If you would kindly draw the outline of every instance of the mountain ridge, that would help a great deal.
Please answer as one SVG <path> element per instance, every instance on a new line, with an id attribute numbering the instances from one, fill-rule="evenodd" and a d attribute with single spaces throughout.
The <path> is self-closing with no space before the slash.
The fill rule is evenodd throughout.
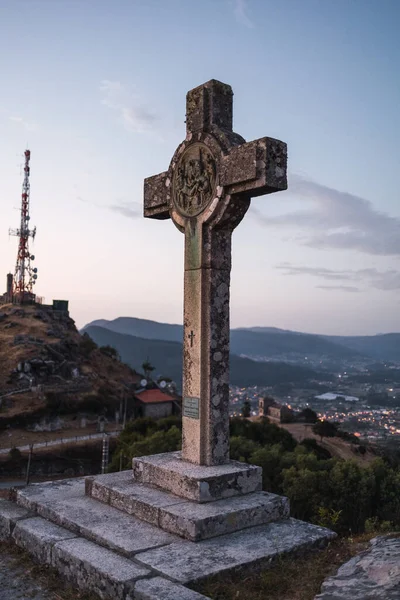
<path id="1" fill-rule="evenodd" d="M 231 330 L 231 350 L 234 354 L 258 357 L 273 358 L 287 355 L 288 359 L 311 355 L 316 357 L 320 356 L 334 360 L 341 359 L 367 359 L 383 361 L 400 361 L 400 333 L 378 334 L 370 336 L 333 336 L 318 334 L 311 334 L 269 327 L 252 327 L 248 328 L 240 327 Z M 132 317 L 119 317 L 113 320 L 100 319 L 93 321 L 84 327 L 83 331 L 92 326 L 98 326 L 117 333 L 126 334 L 147 339 L 182 342 L 183 336 L 183 326 L 179 324 L 160 323 L 160 322 Z"/>

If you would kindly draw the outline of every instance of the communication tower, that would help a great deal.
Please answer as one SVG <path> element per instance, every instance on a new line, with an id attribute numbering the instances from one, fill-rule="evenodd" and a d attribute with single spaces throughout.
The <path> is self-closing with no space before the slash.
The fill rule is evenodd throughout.
<path id="1" fill-rule="evenodd" d="M 30 150 L 25 150 L 24 176 L 22 189 L 20 229 L 10 229 L 9 234 L 19 237 L 18 251 L 12 290 L 13 302 L 18 303 L 30 302 L 34 300 L 35 296 L 33 292 L 33 287 L 37 279 L 37 268 L 32 268 L 31 263 L 35 258 L 30 252 L 29 247 L 29 238 L 35 239 L 36 231 L 36 226 L 31 230 L 29 226 L 30 218 L 29 212 L 30 192 Z"/>

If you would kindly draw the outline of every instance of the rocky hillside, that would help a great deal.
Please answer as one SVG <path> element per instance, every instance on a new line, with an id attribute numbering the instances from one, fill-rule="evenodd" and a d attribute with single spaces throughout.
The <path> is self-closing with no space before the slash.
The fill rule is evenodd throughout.
<path id="1" fill-rule="evenodd" d="M 99 348 L 86 336 L 82 336 L 77 330 L 73 321 L 66 313 L 54 311 L 40 306 L 25 306 L 1 305 L 0 313 L 0 420 L 22 414 L 34 413 L 49 408 L 64 412 L 73 412 L 86 407 L 99 407 L 103 401 L 107 402 L 113 399 L 119 403 L 123 391 L 135 385 L 141 378 L 132 369 L 115 358 L 107 349 Z"/>

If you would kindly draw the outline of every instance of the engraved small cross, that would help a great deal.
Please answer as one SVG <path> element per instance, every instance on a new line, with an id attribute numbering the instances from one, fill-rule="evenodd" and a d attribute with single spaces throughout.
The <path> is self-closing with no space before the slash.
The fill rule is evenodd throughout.
<path id="1" fill-rule="evenodd" d="M 195 336 L 195 335 L 193 331 L 193 329 L 190 334 L 189 333 L 188 337 L 190 340 L 190 344 L 192 348 L 193 346 L 193 340 Z"/>

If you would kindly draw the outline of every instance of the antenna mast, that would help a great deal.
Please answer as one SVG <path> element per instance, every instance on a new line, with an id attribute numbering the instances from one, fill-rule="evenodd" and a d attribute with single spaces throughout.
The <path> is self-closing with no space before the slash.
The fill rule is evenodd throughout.
<path id="1" fill-rule="evenodd" d="M 29 240 L 30 236 L 34 240 L 36 233 L 36 227 L 29 229 L 30 214 L 29 216 L 30 184 L 29 180 L 30 172 L 30 150 L 25 150 L 24 178 L 22 188 L 20 229 L 10 229 L 9 234 L 19 237 L 19 241 L 17 258 L 13 283 L 13 302 L 18 303 L 28 302 L 34 300 L 33 287 L 37 279 L 37 268 L 31 268 L 31 262 L 35 257 L 29 253 Z"/>

